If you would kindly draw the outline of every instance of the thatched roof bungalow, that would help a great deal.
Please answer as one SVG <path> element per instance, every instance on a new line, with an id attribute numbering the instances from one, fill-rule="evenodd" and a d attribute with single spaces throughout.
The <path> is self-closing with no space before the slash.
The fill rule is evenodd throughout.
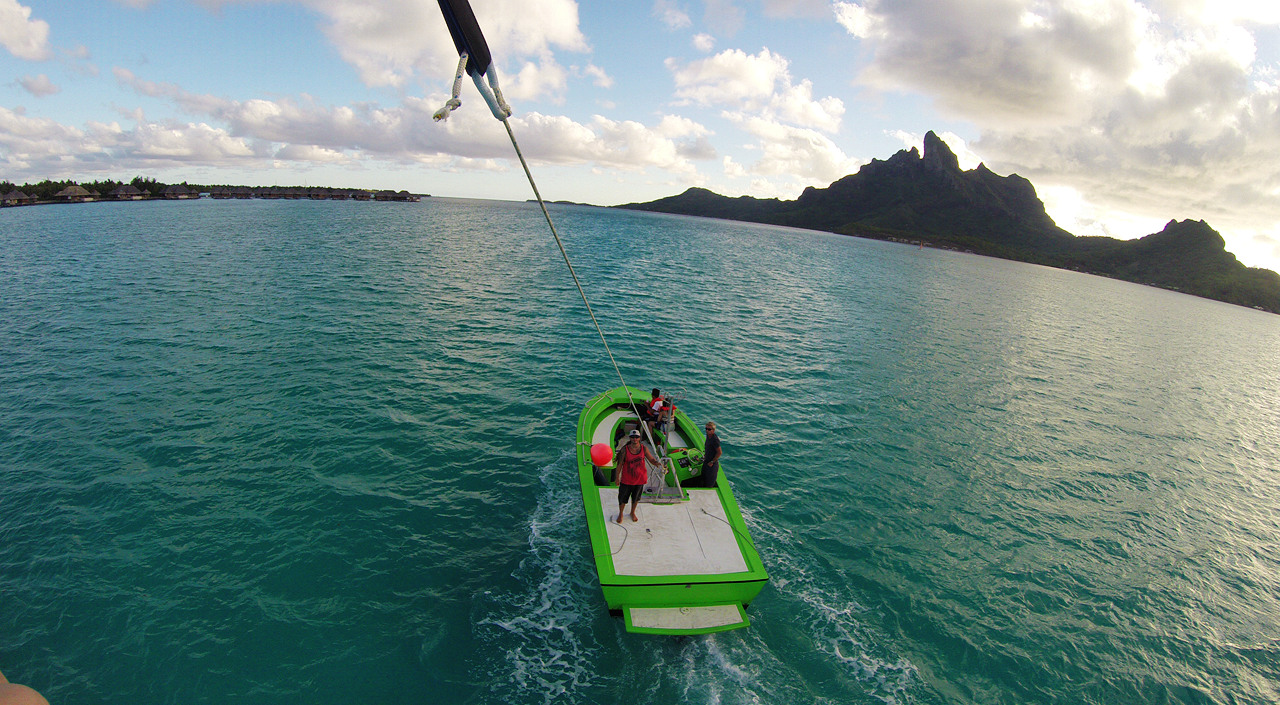
<path id="1" fill-rule="evenodd" d="M 15 206 L 33 204 L 37 199 L 24 193 L 17 189 L 5 194 L 0 194 L 0 207 Z"/>
<path id="2" fill-rule="evenodd" d="M 110 192 L 108 196 L 115 200 L 142 200 L 148 197 L 147 193 L 142 191 L 132 184 L 123 184 Z"/>
<path id="3" fill-rule="evenodd" d="M 90 191 L 79 185 L 73 184 L 56 193 L 54 197 L 57 201 L 71 203 L 88 202 L 96 200 L 98 196 L 96 193 Z"/>
<path id="4" fill-rule="evenodd" d="M 163 198 L 172 200 L 181 199 L 187 199 L 198 198 L 199 194 L 193 192 L 186 187 L 180 184 L 173 184 L 166 187 L 162 193 Z"/>

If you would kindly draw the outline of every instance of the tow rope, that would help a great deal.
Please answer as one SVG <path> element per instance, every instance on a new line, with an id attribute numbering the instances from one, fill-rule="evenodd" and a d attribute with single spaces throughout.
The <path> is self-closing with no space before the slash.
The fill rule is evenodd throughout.
<path id="1" fill-rule="evenodd" d="M 489 48 L 473 12 L 467 0 L 437 0 L 460 57 L 449 101 L 432 115 L 436 122 L 444 120 L 461 105 L 460 95 L 463 73 L 469 74 L 496 119 L 502 122 L 560 252 L 613 367 L 627 395 L 631 407 L 639 419 L 644 419 L 639 411 L 590 304 L 514 134 L 509 119 L 513 111 L 503 98 Z M 644 433 L 655 451 L 657 447 L 647 424 L 640 423 Z"/>

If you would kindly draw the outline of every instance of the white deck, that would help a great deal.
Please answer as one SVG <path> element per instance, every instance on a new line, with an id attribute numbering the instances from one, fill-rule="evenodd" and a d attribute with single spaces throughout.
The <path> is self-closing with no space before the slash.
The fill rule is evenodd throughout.
<path id="1" fill-rule="evenodd" d="M 672 429 L 666 433 L 668 446 L 673 450 L 692 447 L 689 443 L 675 427 L 675 422 L 671 423 Z"/>
<path id="2" fill-rule="evenodd" d="M 711 606 L 649 608 L 635 607 L 625 608 L 630 612 L 632 626 L 637 628 L 676 632 L 685 632 L 737 625 L 745 625 L 745 618 L 737 604 Z"/>
<path id="3" fill-rule="evenodd" d="M 714 489 L 689 489 L 690 501 L 676 504 L 641 504 L 637 510 L 640 522 L 631 522 L 629 503 L 621 526 L 616 523 L 618 507 L 616 487 L 603 487 L 599 489 L 615 572 L 619 575 L 643 576 L 680 575 L 707 575 L 745 572 L 747 567 L 718 495 Z"/>
<path id="4" fill-rule="evenodd" d="M 602 443 L 615 448 L 612 435 L 615 425 L 622 419 L 637 419 L 636 414 L 629 409 L 618 409 L 609 414 L 598 423 L 594 430 L 591 443 L 594 445 Z M 671 450 L 684 449 L 692 447 L 688 440 L 681 434 L 673 420 L 669 425 L 669 429 L 666 434 L 667 445 Z M 613 467 L 612 461 L 608 465 L 600 466 L 609 469 Z"/>
<path id="5" fill-rule="evenodd" d="M 636 414 L 631 412 L 629 408 L 628 409 L 616 410 L 600 421 L 596 427 L 593 434 L 592 445 L 602 443 L 613 447 L 612 434 L 615 425 L 620 419 L 625 418 L 636 419 Z"/>

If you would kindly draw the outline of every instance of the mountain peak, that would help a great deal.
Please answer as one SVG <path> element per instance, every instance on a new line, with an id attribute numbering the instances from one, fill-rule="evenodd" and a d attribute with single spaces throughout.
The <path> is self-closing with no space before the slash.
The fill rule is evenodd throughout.
<path id="1" fill-rule="evenodd" d="M 952 150 L 933 131 L 929 131 L 924 138 L 924 149 L 923 160 L 925 165 L 951 172 L 959 172 L 958 159 Z"/>
<path id="2" fill-rule="evenodd" d="M 701 188 L 692 188 L 680 195 L 643 204 L 628 204 L 620 207 L 766 223 L 931 245 L 1067 268 L 1168 288 L 1280 313 L 1280 276 L 1268 270 L 1248 269 L 1226 250 L 1223 237 L 1202 220 L 1170 221 L 1162 231 L 1130 242 L 1104 238 L 1076 238 L 1055 225 L 1030 181 L 1016 174 L 1001 177 L 984 164 L 961 172 L 955 152 L 932 130 L 923 137 L 923 156 L 917 146 L 900 150 L 885 161 L 874 159 L 826 188 L 807 187 L 795 201 L 721 196 Z"/>

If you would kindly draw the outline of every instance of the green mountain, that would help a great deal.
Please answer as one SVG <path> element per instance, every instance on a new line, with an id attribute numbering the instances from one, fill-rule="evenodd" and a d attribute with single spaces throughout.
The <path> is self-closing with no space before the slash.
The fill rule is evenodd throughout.
<path id="1" fill-rule="evenodd" d="M 923 156 L 915 148 L 899 152 L 886 161 L 875 160 L 824 189 L 808 188 L 794 201 L 723 196 L 701 188 L 692 188 L 679 195 L 646 203 L 624 204 L 620 208 L 758 222 L 942 247 L 1066 268 L 1146 284 L 1280 313 L 1280 276 L 1270 270 L 1247 268 L 1225 249 L 1223 238 L 1203 221 L 1170 222 L 1162 232 L 1132 241 L 1095 237 L 1077 237 L 1057 226 L 1047 214 L 1031 183 L 1018 175 L 1002 177 L 982 166 L 963 172 L 954 153 L 932 131 L 925 136 Z"/>

